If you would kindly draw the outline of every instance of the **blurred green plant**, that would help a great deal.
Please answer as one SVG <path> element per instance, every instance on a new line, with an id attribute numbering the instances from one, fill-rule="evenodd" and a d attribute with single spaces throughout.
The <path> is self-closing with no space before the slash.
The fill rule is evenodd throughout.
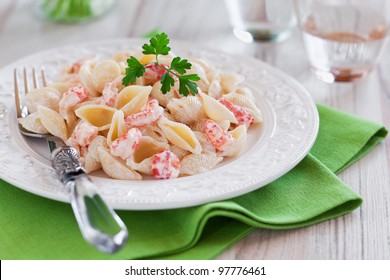
<path id="1" fill-rule="evenodd" d="M 99 16 L 103 14 L 109 10 L 115 2 L 115 0 L 41 0 L 37 7 L 39 14 L 43 17 L 51 20 L 71 23 L 74 22 L 80 22 L 89 20 Z"/>

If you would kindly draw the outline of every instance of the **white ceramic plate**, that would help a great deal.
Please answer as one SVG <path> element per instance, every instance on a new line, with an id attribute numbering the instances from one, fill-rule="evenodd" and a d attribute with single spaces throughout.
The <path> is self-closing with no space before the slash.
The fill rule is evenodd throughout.
<path id="1" fill-rule="evenodd" d="M 101 174 L 94 174 L 92 177 L 106 201 L 116 209 L 134 209 L 143 210 L 187 207 L 230 198 L 244 194 L 259 188 L 280 177 L 299 163 L 308 152 L 313 144 L 317 134 L 319 122 L 315 104 L 306 90 L 293 79 L 275 68 L 249 57 L 239 57 L 203 49 L 190 44 L 174 42 L 170 45 L 176 54 L 186 58 L 203 58 L 224 71 L 240 73 L 246 78 L 245 84 L 254 92 L 257 104 L 263 113 L 264 123 L 250 128 L 247 147 L 243 154 L 236 158 L 226 159 L 213 170 L 199 175 L 168 180 L 148 180 L 140 182 L 115 180 L 108 178 Z M 122 40 L 105 42 L 89 43 L 50 50 L 24 58 L 0 70 L 0 177 L 12 184 L 29 192 L 52 199 L 68 202 L 68 192 L 57 179 L 50 165 L 48 148 L 45 142 L 22 137 L 17 128 L 13 98 L 13 68 L 32 67 L 44 67 L 50 79 L 55 81 L 62 67 L 84 57 L 96 56 L 100 59 L 108 57 L 117 52 L 130 49 L 139 49 L 145 40 Z"/>

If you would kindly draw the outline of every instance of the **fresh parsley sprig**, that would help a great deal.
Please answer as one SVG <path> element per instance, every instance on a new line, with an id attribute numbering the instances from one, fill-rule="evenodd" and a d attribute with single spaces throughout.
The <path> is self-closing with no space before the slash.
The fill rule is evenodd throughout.
<path id="1" fill-rule="evenodd" d="M 161 33 L 150 39 L 149 44 L 144 44 L 142 47 L 144 55 L 155 55 L 157 66 L 166 71 L 161 78 L 161 90 L 163 94 L 165 94 L 170 91 L 171 87 L 175 85 L 175 80 L 173 76 L 177 77 L 179 84 L 179 93 L 187 97 L 190 93 L 195 96 L 199 91 L 195 82 L 201 80 L 197 74 L 186 74 L 187 70 L 191 69 L 191 64 L 188 60 L 178 57 L 174 57 L 169 68 L 159 63 L 159 55 L 168 55 L 171 49 L 168 45 L 169 41 L 167 34 Z M 123 85 L 127 86 L 131 83 L 135 83 L 137 77 L 142 77 L 145 72 L 145 66 L 148 64 L 142 64 L 138 59 L 132 56 L 127 61 L 126 74 L 122 81 Z"/>

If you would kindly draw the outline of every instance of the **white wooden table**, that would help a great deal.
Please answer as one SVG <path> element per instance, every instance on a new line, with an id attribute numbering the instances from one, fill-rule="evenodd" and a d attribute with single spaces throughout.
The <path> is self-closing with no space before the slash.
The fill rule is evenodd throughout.
<path id="1" fill-rule="evenodd" d="M 226 52 L 256 57 L 276 66 L 297 79 L 310 91 L 316 101 L 355 115 L 390 126 L 390 46 L 385 49 L 379 67 L 364 81 L 351 84 L 326 84 L 313 77 L 309 72 L 299 33 L 296 29 L 288 40 L 280 44 L 246 44 L 239 41 L 232 34 L 223 0 L 199 0 L 195 1 L 173 0 L 119 0 L 113 11 L 100 20 L 86 24 L 74 25 L 61 25 L 38 20 L 32 13 L 32 1 L 24 0 L 1 0 L 0 5 L 0 68 L 21 57 L 46 49 L 79 42 L 104 39 L 130 37 L 139 37 L 155 28 L 168 33 L 171 39 L 191 41 Z M 259 229 L 220 255 L 218 259 L 390 259 L 390 139 L 388 139 L 360 161 L 339 175 L 343 181 L 361 195 L 364 199 L 363 205 L 352 213 L 345 216 L 302 229 L 277 231 Z"/>

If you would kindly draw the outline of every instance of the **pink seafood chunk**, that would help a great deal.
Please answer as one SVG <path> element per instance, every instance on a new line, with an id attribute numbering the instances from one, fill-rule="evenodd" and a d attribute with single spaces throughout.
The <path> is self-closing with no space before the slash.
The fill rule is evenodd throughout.
<path id="1" fill-rule="evenodd" d="M 163 150 L 163 151 L 156 153 L 152 158 L 152 171 L 154 178 L 159 179 L 167 179 L 174 178 L 178 177 L 180 170 L 180 166 L 181 164 L 179 158 L 172 152 L 168 150 Z"/>
<path id="2" fill-rule="evenodd" d="M 161 78 L 166 72 L 165 70 L 160 67 L 157 63 L 152 63 L 146 66 L 145 67 L 145 72 L 144 77 L 147 82 L 148 83 L 153 84 L 158 81 L 162 79 Z M 161 66 L 162 66 L 165 68 L 169 68 L 169 65 L 162 64 Z"/>
<path id="3" fill-rule="evenodd" d="M 77 125 L 74 130 L 73 137 L 74 142 L 78 144 L 79 146 L 84 147 L 89 145 L 95 136 L 96 137 L 98 134 L 98 128 L 92 125 L 87 122 L 82 121 L 77 124 Z"/>
<path id="4" fill-rule="evenodd" d="M 110 150 L 112 155 L 117 156 L 123 159 L 124 160 L 131 158 L 133 155 L 138 146 L 139 146 L 142 135 L 141 131 L 137 128 L 131 128 L 123 135 L 119 138 L 112 142 Z"/>
<path id="5" fill-rule="evenodd" d="M 254 121 L 254 117 L 247 111 L 243 108 L 222 97 L 217 100 L 233 113 L 237 120 L 239 125 L 244 124 L 247 128 L 251 125 L 252 125 Z"/>
<path id="6" fill-rule="evenodd" d="M 59 107 L 60 111 L 65 111 L 74 106 L 88 99 L 88 93 L 86 89 L 84 87 L 80 86 L 76 86 L 71 88 L 63 94 L 63 96 L 59 103 Z"/>
<path id="7" fill-rule="evenodd" d="M 101 104 L 106 105 L 112 107 L 115 105 L 115 100 L 118 94 L 118 89 L 115 84 L 114 82 L 111 82 L 106 84 L 102 92 L 102 95 Z"/>
<path id="8" fill-rule="evenodd" d="M 225 147 L 230 145 L 234 143 L 234 138 L 228 132 L 224 130 L 217 124 L 213 121 L 211 120 L 207 120 L 204 125 L 204 132 L 206 135 L 211 144 L 218 150 L 223 151 Z"/>
<path id="9" fill-rule="evenodd" d="M 128 116 L 125 118 L 125 122 L 128 126 L 133 127 L 138 127 L 153 123 L 154 122 L 158 120 L 163 115 L 164 109 L 160 106 L 159 105 L 157 100 L 155 99 L 151 99 L 141 110 L 139 113 L 132 114 Z"/>

